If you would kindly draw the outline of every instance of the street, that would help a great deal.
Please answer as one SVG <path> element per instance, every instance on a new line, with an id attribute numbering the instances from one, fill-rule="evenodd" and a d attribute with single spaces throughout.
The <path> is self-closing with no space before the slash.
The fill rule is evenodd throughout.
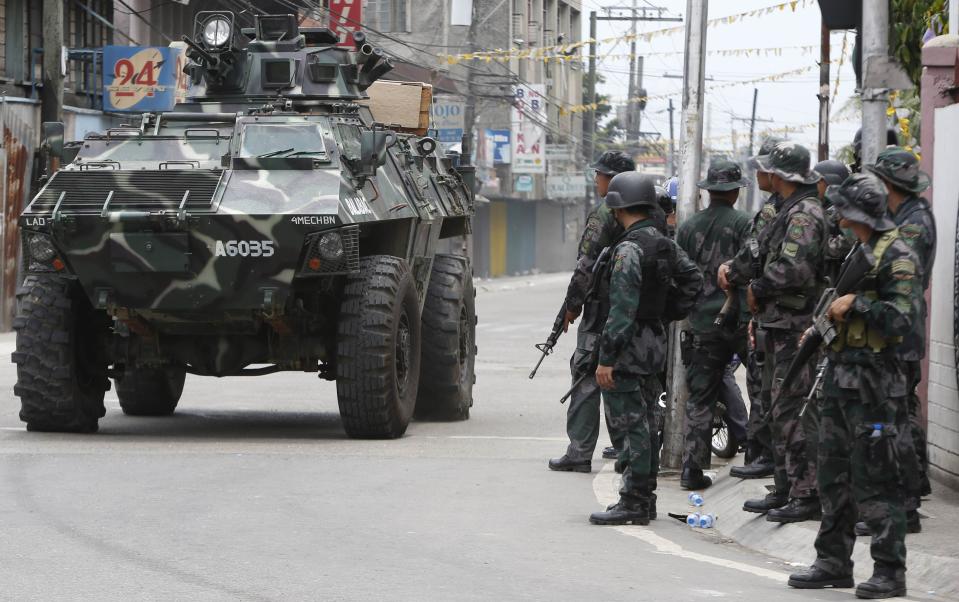
<path id="1" fill-rule="evenodd" d="M 609 463 L 594 459 L 592 475 L 547 471 L 546 459 L 564 452 L 564 407 L 557 402 L 568 385 L 568 360 L 575 337 L 566 335 L 533 382 L 526 378 L 537 357 L 532 345 L 546 336 L 569 276 L 551 275 L 478 282 L 478 377 L 472 419 L 458 423 L 413 423 L 403 439 L 392 441 L 348 440 L 337 415 L 334 385 L 307 374 L 221 379 L 190 377 L 174 418 L 133 418 L 122 415 L 113 391 L 107 392 L 107 413 L 96 436 L 27 433 L 16 415 L 20 404 L 13 395 L 14 365 L 0 363 L 0 514 L 2 518 L 0 599 L 21 600 L 294 600 L 514 600 L 851 600 L 852 590 L 798 591 L 784 585 L 791 568 L 725 541 L 713 530 L 693 530 L 666 516 L 667 511 L 685 512 L 675 476 L 661 479 L 659 518 L 648 527 L 599 527 L 588 524 L 587 515 L 614 500 L 615 476 Z M 3 335 L 0 348 L 7 359 L 13 347 L 12 335 Z"/>

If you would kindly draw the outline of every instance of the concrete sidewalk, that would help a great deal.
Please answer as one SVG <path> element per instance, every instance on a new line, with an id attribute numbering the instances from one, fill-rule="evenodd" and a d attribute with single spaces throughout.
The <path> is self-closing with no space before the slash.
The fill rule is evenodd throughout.
<path id="1" fill-rule="evenodd" d="M 742 462 L 742 456 L 737 456 L 730 465 L 714 465 L 714 470 L 707 473 L 713 475 L 714 485 L 702 493 L 706 502 L 701 511 L 717 514 L 716 532 L 744 546 L 797 567 L 806 567 L 815 559 L 814 542 L 819 525 L 818 521 L 788 524 L 777 524 L 765 520 L 765 516 L 741 511 L 745 499 L 764 496 L 773 479 L 742 480 L 728 476 L 729 467 Z M 907 535 L 907 582 L 910 593 L 945 600 L 959 600 L 959 520 L 959 494 L 934 481 L 932 496 L 923 502 L 921 509 L 923 532 Z M 667 477 L 660 480 L 660 514 L 664 517 L 666 512 L 693 511 L 686 501 L 687 492 L 680 489 L 677 477 Z M 857 539 L 854 557 L 857 582 L 868 578 L 872 570 L 872 562 L 869 552 L 869 538 L 861 537 Z"/>

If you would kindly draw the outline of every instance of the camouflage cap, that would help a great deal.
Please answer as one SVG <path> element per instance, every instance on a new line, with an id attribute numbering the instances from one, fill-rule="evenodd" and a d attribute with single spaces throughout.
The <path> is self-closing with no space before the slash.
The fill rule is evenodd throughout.
<path id="1" fill-rule="evenodd" d="M 590 167 L 594 169 L 598 172 L 610 176 L 614 176 L 620 173 L 636 170 L 635 161 L 625 153 L 621 151 L 605 151 L 601 155 Z"/>
<path id="2" fill-rule="evenodd" d="M 747 185 L 742 178 L 742 171 L 740 167 L 737 163 L 726 160 L 716 160 L 711 163 L 707 172 L 707 177 L 697 184 L 698 187 L 709 191 L 722 192 L 737 189 Z"/>
<path id="3" fill-rule="evenodd" d="M 877 231 L 887 231 L 895 228 L 895 223 L 887 216 L 887 193 L 884 185 L 875 175 L 858 173 L 852 175 L 840 185 L 829 185 L 824 196 L 833 204 L 841 217 L 856 222 L 868 225 Z"/>
<path id="4" fill-rule="evenodd" d="M 847 166 L 841 162 L 836 160 L 826 160 L 818 163 L 813 169 L 820 174 L 827 185 L 839 185 L 851 174 Z"/>
<path id="5" fill-rule="evenodd" d="M 762 156 L 769 155 L 778 144 L 784 141 L 784 139 L 773 136 L 769 136 L 764 139 L 756 156 L 750 157 L 747 163 L 752 169 L 756 169 L 758 166 L 757 159 Z"/>
<path id="6" fill-rule="evenodd" d="M 869 170 L 884 180 L 901 189 L 918 194 L 925 190 L 930 184 L 930 179 L 928 175 L 920 170 L 918 158 L 912 152 L 900 147 L 891 147 L 880 152 L 874 165 L 864 166 Z"/>
<path id="7" fill-rule="evenodd" d="M 654 177 L 634 171 L 619 174 L 613 177 L 610 183 L 605 200 L 606 205 L 611 209 L 634 207 L 644 205 L 659 208 Z"/>
<path id="8" fill-rule="evenodd" d="M 778 176 L 785 180 L 802 184 L 814 184 L 820 180 L 821 176 L 810 168 L 811 158 L 808 149 L 801 145 L 791 141 L 779 142 L 769 155 L 756 156 L 757 170 Z"/>

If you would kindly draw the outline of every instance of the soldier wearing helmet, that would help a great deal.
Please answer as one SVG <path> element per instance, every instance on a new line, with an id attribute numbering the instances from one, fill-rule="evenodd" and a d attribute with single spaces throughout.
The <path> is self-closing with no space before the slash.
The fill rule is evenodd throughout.
<path id="1" fill-rule="evenodd" d="M 590 379 L 585 379 L 573 391 L 567 411 L 567 432 L 570 442 L 563 456 L 549 460 L 549 469 L 558 471 L 590 472 L 592 456 L 598 440 L 600 423 L 599 411 L 601 397 L 599 387 Z M 611 245 L 623 232 L 605 203 L 601 203 L 589 214 L 578 250 L 578 261 L 569 285 L 565 302 L 565 331 L 583 312 L 594 265 L 602 249 Z M 635 171 L 635 163 L 627 154 L 619 151 L 605 151 L 592 166 L 597 194 L 605 198 L 611 180 L 618 174 Z M 577 348 L 570 362 L 574 382 L 588 369 L 589 359 L 600 327 L 587 314 L 577 331 Z M 603 458 L 616 458 L 623 436 L 610 426 L 607 406 L 606 421 L 612 446 L 603 450 Z"/>
<path id="2" fill-rule="evenodd" d="M 595 524 L 647 524 L 655 515 L 655 493 L 659 446 L 650 424 L 654 418 L 654 406 L 661 390 L 658 376 L 666 362 L 666 322 L 686 316 L 702 289 L 702 274 L 677 244 L 659 232 L 650 216 L 659 207 L 654 182 L 651 176 L 630 172 L 613 177 L 605 202 L 625 232 L 612 247 L 608 266 L 600 276 L 596 295 L 602 307 L 603 326 L 598 345 L 596 381 L 602 389 L 614 424 L 622 427 L 625 437 L 617 465 L 624 470 L 619 502 L 602 512 L 593 513 L 589 520 Z"/>

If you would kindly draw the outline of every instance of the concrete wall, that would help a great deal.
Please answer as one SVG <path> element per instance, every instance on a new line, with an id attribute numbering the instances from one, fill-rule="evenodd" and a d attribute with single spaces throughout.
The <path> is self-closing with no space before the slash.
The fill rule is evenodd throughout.
<path id="1" fill-rule="evenodd" d="M 536 225 L 536 269 L 545 272 L 567 271 L 572 269 L 576 261 L 576 249 L 580 235 L 585 224 L 577 216 L 583 215 L 581 206 L 563 206 L 540 202 L 537 206 Z"/>
<path id="2" fill-rule="evenodd" d="M 954 321 L 956 310 L 955 283 L 956 279 L 957 209 L 959 205 L 959 171 L 955 167 L 959 162 L 959 149 L 955 142 L 959 134 L 959 104 L 935 110 L 935 135 L 933 211 L 937 222 L 938 238 L 937 254 L 931 280 L 930 331 L 928 382 L 928 445 L 932 476 L 959 488 L 959 387 L 957 380 L 955 326 Z"/>

